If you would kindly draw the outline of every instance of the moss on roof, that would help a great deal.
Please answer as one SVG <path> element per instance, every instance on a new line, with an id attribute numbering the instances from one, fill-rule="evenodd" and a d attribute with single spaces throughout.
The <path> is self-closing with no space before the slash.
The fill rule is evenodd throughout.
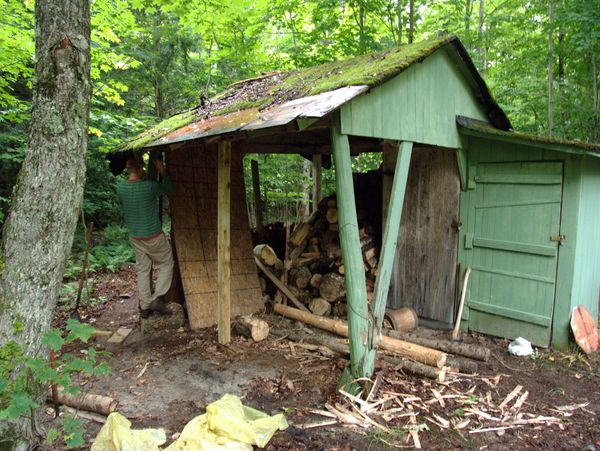
<path id="1" fill-rule="evenodd" d="M 462 116 L 457 116 L 457 123 L 461 126 L 478 134 L 495 136 L 502 138 L 525 141 L 533 144 L 577 148 L 581 149 L 588 152 L 596 153 L 600 153 L 600 144 L 580 141 L 570 141 L 536 135 L 517 131 L 508 131 L 500 130 L 483 121 Z"/>
<path id="2" fill-rule="evenodd" d="M 289 72 L 268 74 L 252 79 L 234 83 L 228 89 L 214 97 L 205 105 L 172 117 L 145 131 L 121 146 L 117 151 L 126 151 L 137 150 L 175 130 L 195 121 L 249 108 L 266 108 L 272 105 L 348 86 L 359 85 L 378 86 L 406 69 L 416 62 L 420 62 L 436 50 L 456 38 L 447 37 L 406 45 L 392 47 L 386 50 L 353 58 Z"/>

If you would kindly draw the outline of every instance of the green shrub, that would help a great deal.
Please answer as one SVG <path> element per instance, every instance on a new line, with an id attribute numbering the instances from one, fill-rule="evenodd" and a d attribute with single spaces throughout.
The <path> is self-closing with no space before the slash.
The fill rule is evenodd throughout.
<path id="1" fill-rule="evenodd" d="M 109 369 L 107 363 L 98 361 L 99 354 L 92 346 L 85 352 L 83 358 L 67 353 L 58 356 L 53 369 L 46 358 L 39 356 L 34 357 L 26 356 L 22 347 L 13 340 L 9 341 L 0 347 L 0 421 L 13 420 L 31 416 L 32 410 L 39 407 L 38 401 L 45 396 L 36 397 L 35 392 L 44 393 L 49 385 L 55 384 L 63 389 L 66 393 L 76 394 L 80 391 L 79 386 L 71 382 L 71 377 L 76 374 L 91 376 L 107 376 Z M 55 352 L 61 351 L 63 344 L 78 341 L 87 342 L 93 331 L 92 326 L 71 319 L 67 321 L 66 338 L 60 329 L 51 329 L 44 336 L 42 343 Z M 66 443 L 67 447 L 81 447 L 84 443 L 82 422 L 69 414 L 61 419 L 62 434 L 56 429 L 48 431 L 47 441 L 52 442 L 61 435 Z M 14 328 L 17 334 L 23 330 L 23 322 L 16 322 Z"/>

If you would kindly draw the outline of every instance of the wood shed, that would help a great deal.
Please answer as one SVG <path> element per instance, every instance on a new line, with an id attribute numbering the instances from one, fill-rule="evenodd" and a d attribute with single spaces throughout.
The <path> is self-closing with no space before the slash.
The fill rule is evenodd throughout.
<path id="1" fill-rule="evenodd" d="M 333 155 L 340 208 L 340 236 L 349 298 L 363 313 L 359 328 L 380 327 L 385 307 L 413 306 L 422 318 L 449 325 L 455 321 L 460 283 L 467 267 L 473 268 L 462 318 L 462 328 L 510 338 L 522 336 L 541 346 L 566 346 L 569 335 L 568 323 L 573 306 L 582 304 L 597 318 L 600 289 L 600 146 L 581 143 L 565 143 L 512 132 L 509 119 L 495 101 L 459 39 L 446 37 L 292 72 L 274 73 L 236 83 L 207 103 L 169 119 L 128 142 L 110 156 L 112 171 L 118 173 L 128 152 L 163 151 L 176 189 L 170 200 L 172 231 L 191 328 L 219 325 L 220 337 L 227 341 L 229 317 L 261 310 L 263 303 L 253 257 L 241 162 L 246 153 L 298 153 L 310 159 L 314 155 Z M 350 156 L 366 151 L 383 153 L 381 180 L 385 228 L 375 298 L 369 305 L 360 278 L 362 260 L 356 252 L 357 234 Z M 378 341 L 365 332 L 360 339 L 367 348 Z"/>

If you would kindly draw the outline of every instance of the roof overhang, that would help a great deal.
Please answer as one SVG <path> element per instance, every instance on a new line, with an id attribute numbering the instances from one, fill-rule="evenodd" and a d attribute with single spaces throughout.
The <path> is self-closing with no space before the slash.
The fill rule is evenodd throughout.
<path id="1" fill-rule="evenodd" d="M 367 85 L 345 87 L 315 95 L 286 102 L 261 110 L 255 108 L 213 117 L 194 122 L 172 132 L 144 146 L 151 147 L 169 145 L 181 142 L 218 136 L 235 134 L 239 138 L 251 132 L 288 125 L 293 122 L 298 122 L 296 129 L 300 131 L 303 127 L 303 119 L 311 119 L 318 120 L 338 109 L 347 102 L 369 90 Z"/>
<path id="2" fill-rule="evenodd" d="M 549 138 L 511 131 L 506 131 L 498 129 L 485 122 L 462 116 L 457 116 L 456 119 L 460 134 L 506 142 L 561 152 L 583 155 L 589 155 L 600 158 L 600 145 L 590 143 L 567 141 L 561 141 Z"/>

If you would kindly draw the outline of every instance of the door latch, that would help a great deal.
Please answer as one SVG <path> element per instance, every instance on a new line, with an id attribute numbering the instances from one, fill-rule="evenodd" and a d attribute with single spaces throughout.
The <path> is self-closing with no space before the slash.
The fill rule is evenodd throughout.
<path id="1" fill-rule="evenodd" d="M 565 241 L 566 237 L 565 235 L 560 234 L 556 235 L 550 236 L 550 240 L 558 242 L 559 245 L 562 245 L 563 241 Z"/>

